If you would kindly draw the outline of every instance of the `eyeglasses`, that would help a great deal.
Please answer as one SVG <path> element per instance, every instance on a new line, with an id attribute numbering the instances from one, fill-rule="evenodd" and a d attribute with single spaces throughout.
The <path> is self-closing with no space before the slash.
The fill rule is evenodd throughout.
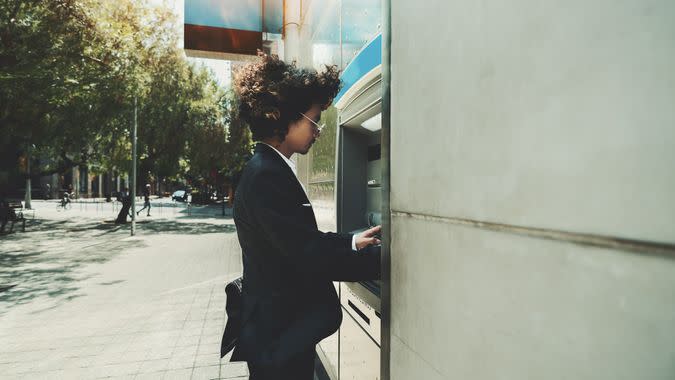
<path id="1" fill-rule="evenodd" d="M 301 115 L 308 120 L 314 125 L 317 132 L 320 133 L 324 128 L 325 127 L 325 123 L 320 125 L 310 118 L 304 114 L 305 113 L 300 112 Z"/>

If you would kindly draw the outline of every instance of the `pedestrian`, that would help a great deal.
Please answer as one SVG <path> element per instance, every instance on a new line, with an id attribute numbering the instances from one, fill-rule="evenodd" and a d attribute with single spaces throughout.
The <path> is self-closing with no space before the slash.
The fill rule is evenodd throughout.
<path id="1" fill-rule="evenodd" d="M 241 324 L 232 360 L 248 362 L 251 380 L 282 379 L 313 380 L 316 344 L 339 329 L 343 317 L 333 281 L 354 281 L 378 279 L 380 275 L 380 252 L 376 235 L 380 230 L 380 225 L 357 235 L 322 232 L 318 230 L 312 206 L 291 158 L 294 153 L 306 154 L 320 135 L 319 119 L 339 90 L 340 81 L 338 67 L 328 66 L 324 72 L 298 68 L 281 60 L 276 56 L 260 53 L 257 61 L 247 65 L 236 75 L 235 86 L 239 103 L 239 115 L 248 125 L 257 144 L 254 155 L 245 166 L 234 197 L 234 220 L 242 249 L 243 273 Z"/>
<path id="2" fill-rule="evenodd" d="M 70 203 L 71 203 L 71 195 L 67 190 L 65 191 L 64 191 L 63 195 L 60 201 L 60 203 L 61 207 L 65 210 L 67 205 Z"/>
<path id="3" fill-rule="evenodd" d="M 144 190 L 143 189 L 144 203 L 143 208 L 137 211 L 137 215 L 139 215 L 141 211 L 142 211 L 147 208 L 147 217 L 151 216 L 150 213 L 151 206 L 150 201 L 150 190 L 151 186 L 150 184 L 146 184 Z"/>
<path id="4" fill-rule="evenodd" d="M 128 187 L 125 187 L 121 195 L 122 207 L 119 212 L 117 218 L 115 222 L 117 224 L 123 224 L 127 223 L 127 216 L 129 216 L 132 201 L 130 193 Z"/>

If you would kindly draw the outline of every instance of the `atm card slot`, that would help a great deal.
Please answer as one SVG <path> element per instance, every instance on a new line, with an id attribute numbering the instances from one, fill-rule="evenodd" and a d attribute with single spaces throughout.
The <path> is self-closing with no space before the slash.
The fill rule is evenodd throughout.
<path id="1" fill-rule="evenodd" d="M 348 299 L 348 306 L 355 312 L 369 325 L 370 325 L 370 319 L 355 305 L 350 301 Z"/>

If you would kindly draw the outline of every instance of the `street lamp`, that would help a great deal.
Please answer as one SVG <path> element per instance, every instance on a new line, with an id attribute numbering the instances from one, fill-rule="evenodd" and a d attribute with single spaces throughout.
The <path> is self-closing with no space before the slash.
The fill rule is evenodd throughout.
<path id="1" fill-rule="evenodd" d="M 132 132 L 132 166 L 131 189 L 131 198 L 132 202 L 131 207 L 132 214 L 131 216 L 132 220 L 131 229 L 131 236 L 135 235 L 136 202 L 136 195 L 137 169 L 136 171 L 137 163 L 137 95 L 134 98 L 134 120 Z"/>

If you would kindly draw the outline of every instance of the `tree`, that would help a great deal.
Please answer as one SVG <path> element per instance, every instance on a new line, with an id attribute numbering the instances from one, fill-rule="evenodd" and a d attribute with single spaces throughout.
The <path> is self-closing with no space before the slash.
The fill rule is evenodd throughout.
<path id="1" fill-rule="evenodd" d="M 245 163 L 251 158 L 253 151 L 253 143 L 251 133 L 249 129 L 246 125 L 239 117 L 238 113 L 236 96 L 233 90 L 229 90 L 221 100 L 221 105 L 225 118 L 224 122 L 227 126 L 227 138 L 225 162 L 223 169 L 223 173 L 235 188 L 239 177 L 243 170 Z"/>
<path id="2" fill-rule="evenodd" d="M 0 127 L 0 150 L 18 158 L 28 146 L 34 146 L 34 154 L 45 159 L 31 169 L 42 174 L 62 173 L 76 165 L 85 164 L 96 174 L 111 170 L 128 171 L 130 151 L 129 127 L 131 123 L 134 97 L 139 101 L 139 139 L 140 175 L 143 182 L 159 177 L 189 177 L 200 180 L 209 178 L 214 169 L 222 174 L 228 164 L 241 167 L 242 148 L 232 144 L 235 140 L 250 151 L 250 142 L 231 116 L 231 97 L 218 87 L 211 73 L 188 62 L 177 43 L 179 26 L 175 16 L 165 9 L 148 7 L 144 0 L 46 0 L 18 1 L 0 0 Z M 16 160 L 10 159 L 0 165 L 16 166 Z"/>

